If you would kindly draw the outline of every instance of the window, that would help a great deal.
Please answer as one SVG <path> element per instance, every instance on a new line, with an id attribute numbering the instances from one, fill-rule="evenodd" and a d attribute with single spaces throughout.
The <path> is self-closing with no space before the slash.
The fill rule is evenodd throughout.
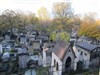
<path id="1" fill-rule="evenodd" d="M 77 51 L 80 52 L 80 50 Z"/>
<path id="2" fill-rule="evenodd" d="M 96 56 L 98 55 L 94 54 L 94 58 L 98 57 Z"/>
<path id="3" fill-rule="evenodd" d="M 83 55 L 83 52 L 81 50 L 81 55 Z"/>
<path id="4" fill-rule="evenodd" d="M 59 64 L 58 66 L 58 62 L 57 61 L 56 70 L 58 70 Z"/>
<path id="5" fill-rule="evenodd" d="M 85 53 L 85 56 L 87 56 L 87 53 Z"/>
<path id="6" fill-rule="evenodd" d="M 54 68 L 56 65 L 56 61 L 54 59 Z"/>
<path id="7" fill-rule="evenodd" d="M 15 54 L 10 54 L 10 57 L 13 57 L 14 55 Z"/>

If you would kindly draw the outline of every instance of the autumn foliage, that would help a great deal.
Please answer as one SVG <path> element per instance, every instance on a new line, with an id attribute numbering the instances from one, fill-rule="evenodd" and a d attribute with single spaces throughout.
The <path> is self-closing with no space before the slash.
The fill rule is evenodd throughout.
<path id="1" fill-rule="evenodd" d="M 90 37 L 96 39 L 100 39 L 100 27 L 99 23 L 95 22 L 85 22 L 87 21 L 83 22 L 82 23 L 79 30 L 79 35 L 81 36 L 82 35 Z"/>

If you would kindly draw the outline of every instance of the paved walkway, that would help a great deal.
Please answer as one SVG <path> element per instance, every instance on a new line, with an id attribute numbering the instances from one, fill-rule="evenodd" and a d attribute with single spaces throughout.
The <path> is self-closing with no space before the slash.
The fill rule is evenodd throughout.
<path id="1" fill-rule="evenodd" d="M 36 75 L 36 74 L 35 70 L 30 70 L 26 71 L 24 75 Z"/>

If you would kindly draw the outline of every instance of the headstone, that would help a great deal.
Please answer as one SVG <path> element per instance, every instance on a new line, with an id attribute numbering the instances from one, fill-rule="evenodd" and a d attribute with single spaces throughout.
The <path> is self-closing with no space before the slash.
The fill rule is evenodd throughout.
<path id="1" fill-rule="evenodd" d="M 0 43 L 0 53 L 2 53 L 2 45 Z"/>

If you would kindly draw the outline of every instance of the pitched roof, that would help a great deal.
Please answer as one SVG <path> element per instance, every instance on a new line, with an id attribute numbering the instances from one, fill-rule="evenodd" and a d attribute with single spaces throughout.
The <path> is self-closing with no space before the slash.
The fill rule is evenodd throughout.
<path id="1" fill-rule="evenodd" d="M 53 52 L 58 58 L 62 60 L 64 56 L 65 55 L 67 50 L 69 47 L 69 43 L 65 43 L 67 42 L 61 40 L 57 40 L 57 41 L 52 51 L 53 51 Z"/>
<path id="2" fill-rule="evenodd" d="M 77 45 L 77 46 L 82 48 L 88 51 L 92 51 L 97 48 L 97 45 L 90 44 L 86 42 L 78 42 L 74 44 Z"/>
<path id="3" fill-rule="evenodd" d="M 40 40 L 48 41 L 49 39 L 47 35 L 41 35 L 43 34 L 39 35 L 38 35 L 37 39 L 42 39 Z"/>
<path id="4" fill-rule="evenodd" d="M 20 37 L 26 37 L 26 35 L 20 35 Z"/>

